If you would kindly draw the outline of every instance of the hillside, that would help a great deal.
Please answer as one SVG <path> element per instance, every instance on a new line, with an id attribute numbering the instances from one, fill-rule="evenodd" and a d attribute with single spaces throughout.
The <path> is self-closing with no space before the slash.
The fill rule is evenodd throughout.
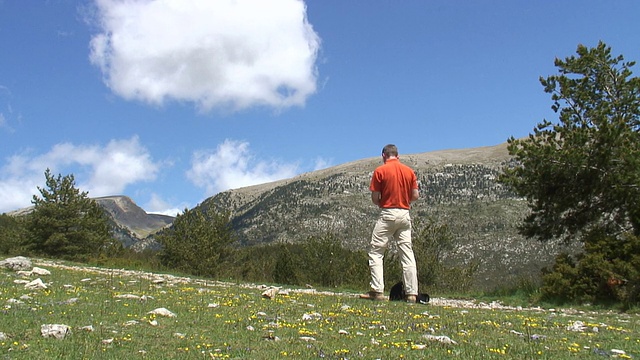
<path id="1" fill-rule="evenodd" d="M 112 221 L 116 237 L 127 247 L 138 245 L 142 241 L 159 230 L 171 224 L 174 218 L 170 216 L 155 214 L 148 214 L 133 201 L 129 197 L 123 196 L 110 196 L 106 197 L 93 198 L 97 203 L 104 208 Z"/>
<path id="2" fill-rule="evenodd" d="M 560 250 L 559 244 L 542 244 L 518 235 L 516 227 L 527 211 L 526 203 L 495 181 L 500 169 L 511 160 L 504 144 L 480 148 L 438 151 L 418 154 L 400 155 L 401 161 L 415 169 L 420 183 L 422 199 L 415 203 L 412 212 L 415 221 L 426 221 L 430 219 L 449 226 L 455 238 L 457 249 L 448 255 L 448 261 L 457 264 L 477 263 L 479 267 L 476 282 L 483 287 L 491 287 L 521 278 L 537 277 L 541 268 L 549 264 Z M 368 243 L 377 208 L 371 204 L 368 187 L 372 171 L 382 162 L 376 157 L 348 163 L 322 170 L 303 174 L 290 179 L 222 192 L 204 201 L 201 205 L 231 212 L 233 228 L 237 230 L 240 246 L 249 246 L 261 244 L 302 242 L 312 235 L 322 234 L 328 231 L 339 234 L 347 247 L 363 249 Z"/>

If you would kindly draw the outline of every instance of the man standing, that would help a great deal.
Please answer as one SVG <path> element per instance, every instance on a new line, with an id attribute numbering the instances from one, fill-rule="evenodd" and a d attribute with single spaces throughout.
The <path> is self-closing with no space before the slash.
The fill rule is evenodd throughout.
<path id="1" fill-rule="evenodd" d="M 380 214 L 373 231 L 368 252 L 371 280 L 370 285 L 371 289 L 368 293 L 360 295 L 361 299 L 385 300 L 384 291 L 383 261 L 385 252 L 391 239 L 395 240 L 399 251 L 407 302 L 415 303 L 418 291 L 417 271 L 411 236 L 411 219 L 409 214 L 410 204 L 419 198 L 419 192 L 417 178 L 413 170 L 399 161 L 398 151 L 395 145 L 389 144 L 384 147 L 382 151 L 383 164 L 375 169 L 370 184 L 372 202 L 381 209 Z"/>

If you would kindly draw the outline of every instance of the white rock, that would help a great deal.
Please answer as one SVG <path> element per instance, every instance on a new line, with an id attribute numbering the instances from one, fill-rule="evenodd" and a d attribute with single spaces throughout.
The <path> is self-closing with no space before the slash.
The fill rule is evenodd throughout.
<path id="1" fill-rule="evenodd" d="M 316 341 L 316 339 L 312 337 L 304 336 L 303 336 L 298 339 L 308 342 Z"/>
<path id="2" fill-rule="evenodd" d="M 31 271 L 31 275 L 45 276 L 50 275 L 51 275 L 51 272 L 49 270 L 37 267 L 33 267 L 33 268 Z"/>
<path id="3" fill-rule="evenodd" d="M 21 270 L 26 270 L 31 269 L 32 265 L 31 260 L 27 258 L 22 256 L 17 256 L 19 257 L 8 258 L 4 260 L 0 261 L 0 267 L 3 267 L 7 269 L 16 271 Z"/>
<path id="4" fill-rule="evenodd" d="M 435 341 L 446 344 L 456 344 L 458 343 L 451 339 L 449 337 L 444 335 L 438 336 L 426 334 L 427 335 L 423 335 L 424 338 L 430 341 Z"/>
<path id="5" fill-rule="evenodd" d="M 157 308 L 147 313 L 150 314 L 163 316 L 170 317 L 176 317 L 176 314 L 175 314 L 167 309 L 165 308 Z"/>
<path id="6" fill-rule="evenodd" d="M 575 321 L 574 323 L 566 327 L 568 328 L 565 328 L 569 331 L 579 332 L 583 332 L 586 328 L 586 327 L 582 321 Z"/>
<path id="7" fill-rule="evenodd" d="M 53 337 L 57 339 L 65 339 L 66 335 L 70 333 L 70 329 L 69 326 L 61 324 L 42 324 L 41 327 L 41 335 L 44 337 Z"/>
<path id="8" fill-rule="evenodd" d="M 262 293 L 262 297 L 269 299 L 273 299 L 279 292 L 279 288 L 275 287 L 270 287 L 272 288 L 269 288 Z"/>
<path id="9" fill-rule="evenodd" d="M 37 279 L 32 281 L 26 284 L 25 283 L 25 288 L 28 289 L 34 290 L 35 289 L 46 289 L 47 287 L 40 278 Z"/>
<path id="10" fill-rule="evenodd" d="M 114 298 L 127 299 L 139 300 L 141 299 L 140 296 L 139 296 L 132 294 L 120 294 L 113 297 L 116 297 Z"/>
<path id="11" fill-rule="evenodd" d="M 78 328 L 81 330 L 89 332 L 93 332 L 94 331 L 94 327 L 91 325 L 87 325 L 89 326 L 85 326 Z"/>
<path id="12" fill-rule="evenodd" d="M 104 344 L 110 344 L 115 340 L 112 338 L 108 339 L 105 339 L 101 341 L 103 345 Z"/>

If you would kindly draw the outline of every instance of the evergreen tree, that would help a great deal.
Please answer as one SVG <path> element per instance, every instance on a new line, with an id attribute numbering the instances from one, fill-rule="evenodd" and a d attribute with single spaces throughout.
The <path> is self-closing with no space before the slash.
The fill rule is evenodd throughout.
<path id="1" fill-rule="evenodd" d="M 560 74 L 540 79 L 546 93 L 552 94 L 553 110 L 559 113 L 559 123 L 544 120 L 527 139 L 509 139 L 508 151 L 517 161 L 518 166 L 505 168 L 499 180 L 527 199 L 531 210 L 521 229 L 524 235 L 542 240 L 562 238 L 568 241 L 587 238 L 589 232 L 604 229 L 611 235 L 629 233 L 640 236 L 640 92 L 640 78 L 631 77 L 633 62 L 624 62 L 623 56 L 612 57 L 610 48 L 601 42 L 594 49 L 579 45 L 576 56 L 554 60 Z"/>
<path id="2" fill-rule="evenodd" d="M 610 48 L 601 41 L 594 49 L 579 45 L 576 56 L 554 61 L 560 74 L 540 79 L 546 93 L 552 94 L 552 109 L 559 114 L 559 122 L 553 123 L 545 120 L 534 129 L 534 133 L 524 139 L 509 139 L 508 151 L 517 161 L 516 167 L 506 167 L 499 180 L 528 200 L 530 213 L 524 220 L 521 231 L 525 236 L 541 240 L 562 239 L 568 242 L 578 242 L 584 246 L 584 252 L 574 257 L 564 254 L 558 255 L 554 267 L 545 270 L 541 294 L 546 300 L 599 302 L 622 301 L 627 307 L 640 302 L 640 262 L 636 256 L 640 237 L 640 107 L 640 78 L 632 77 L 631 68 L 635 62 L 625 62 L 622 55 L 613 58 Z"/>
<path id="3" fill-rule="evenodd" d="M 159 254 L 162 264 L 170 268 L 201 276 L 217 277 L 221 274 L 224 264 L 233 252 L 231 246 L 235 239 L 233 231 L 230 225 L 228 214 L 214 211 L 212 207 L 206 209 L 198 208 L 191 210 L 185 209 L 183 213 L 176 217 L 171 227 L 156 236 L 157 241 L 164 247 Z"/>
<path id="4" fill-rule="evenodd" d="M 38 187 L 41 196 L 34 195 L 32 202 L 34 206 L 33 212 L 28 216 L 27 223 L 28 237 L 26 241 L 26 248 L 34 254 L 74 260 L 84 260 L 97 257 L 108 243 L 112 240 L 107 218 L 102 208 L 93 200 L 87 197 L 88 192 L 82 192 L 75 187 L 74 175 L 59 176 L 54 177 L 48 168 L 45 172 L 46 187 L 42 188 Z"/>

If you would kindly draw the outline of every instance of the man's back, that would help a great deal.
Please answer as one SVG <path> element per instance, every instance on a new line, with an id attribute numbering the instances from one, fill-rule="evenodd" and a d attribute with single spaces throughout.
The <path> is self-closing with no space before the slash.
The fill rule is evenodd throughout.
<path id="1" fill-rule="evenodd" d="M 389 159 L 382 165 L 376 168 L 372 177 L 370 187 L 370 191 L 380 192 L 380 201 L 379 206 L 382 208 L 395 208 L 410 209 L 410 204 L 412 197 L 412 191 L 418 188 L 416 175 L 411 168 L 403 164 L 397 159 Z"/>

